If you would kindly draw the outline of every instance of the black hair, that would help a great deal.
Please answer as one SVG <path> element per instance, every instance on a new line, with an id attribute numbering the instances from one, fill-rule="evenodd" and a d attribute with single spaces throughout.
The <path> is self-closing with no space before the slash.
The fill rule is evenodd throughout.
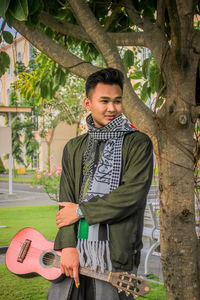
<path id="1" fill-rule="evenodd" d="M 90 90 L 95 88 L 98 83 L 110 84 L 111 85 L 115 84 L 119 85 L 123 92 L 124 75 L 120 70 L 112 68 L 104 68 L 90 75 L 87 79 L 85 88 L 86 90 L 86 94 L 87 98 L 89 96 L 89 92 Z"/>

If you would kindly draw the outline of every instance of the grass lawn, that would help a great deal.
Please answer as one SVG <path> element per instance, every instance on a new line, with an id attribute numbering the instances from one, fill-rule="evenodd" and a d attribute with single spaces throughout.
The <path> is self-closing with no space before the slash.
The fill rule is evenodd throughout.
<path id="1" fill-rule="evenodd" d="M 0 295 L 0 300 L 12 300 L 14 299 L 19 300 L 23 299 L 24 300 L 39 300 L 46 299 L 47 292 L 51 283 L 47 280 L 39 276 L 31 278 L 24 278 L 13 274 L 8 271 L 5 265 L 0 265 L 0 278 L 2 278 L 1 282 Z M 159 285 L 154 283 L 150 283 L 151 287 L 151 292 L 143 298 L 139 297 L 136 299 L 154 300 L 166 300 L 164 289 L 163 285 Z M 86 300 L 92 300 L 91 298 Z"/>
<path id="2" fill-rule="evenodd" d="M 13 177 L 12 180 L 13 178 L 13 182 L 31 182 L 31 179 L 30 178 L 18 177 Z M 0 177 L 0 181 L 8 181 L 9 179 L 9 177 Z"/>
<path id="3" fill-rule="evenodd" d="M 24 278 L 13 274 L 8 271 L 5 265 L 0 265 L 0 276 L 1 280 L 0 297 L 1 300 L 14 300 L 12 299 L 20 300 L 34 300 L 32 299 L 38 300 L 42 300 L 46 299 L 46 297 L 49 287 L 51 283 L 43 278 L 39 276 L 31 278 Z"/>
<path id="4" fill-rule="evenodd" d="M 9 245 L 12 238 L 19 230 L 25 227 L 31 227 L 36 229 L 40 231 L 46 238 L 50 240 L 54 240 L 56 235 L 57 229 L 55 221 L 55 215 L 58 210 L 58 206 L 51 205 L 47 206 L 36 206 L 14 207 L 0 207 L 0 225 L 6 225 L 6 228 L 0 228 L 0 246 L 4 246 Z"/>

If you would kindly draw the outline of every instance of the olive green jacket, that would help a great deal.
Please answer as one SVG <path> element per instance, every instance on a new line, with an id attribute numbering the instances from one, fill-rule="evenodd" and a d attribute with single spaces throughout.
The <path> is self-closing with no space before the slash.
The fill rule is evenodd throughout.
<path id="1" fill-rule="evenodd" d="M 113 267 L 117 269 L 127 270 L 131 270 L 134 265 L 138 265 L 140 261 L 133 261 L 133 254 L 137 250 L 139 254 L 142 247 L 142 237 L 144 213 L 146 202 L 146 197 L 149 190 L 152 178 L 153 162 L 153 156 L 152 143 L 148 136 L 138 131 L 126 134 L 124 141 L 122 155 L 122 168 L 120 184 L 118 188 L 102 197 L 95 196 L 93 201 L 81 203 L 80 207 L 86 220 L 90 225 L 98 223 L 105 223 L 109 224 L 110 234 L 110 247 L 111 259 Z M 61 181 L 60 184 L 60 201 L 79 203 L 79 196 L 82 179 L 82 160 L 88 134 L 84 134 L 69 141 L 66 145 L 63 152 Z M 54 247 L 55 250 L 60 250 L 67 247 L 76 247 L 78 223 L 60 228 L 56 237 Z"/>

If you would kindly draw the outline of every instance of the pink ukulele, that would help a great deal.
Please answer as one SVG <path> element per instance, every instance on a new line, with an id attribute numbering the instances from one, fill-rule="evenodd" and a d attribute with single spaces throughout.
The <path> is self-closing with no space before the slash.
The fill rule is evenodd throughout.
<path id="1" fill-rule="evenodd" d="M 30 274 L 31 273 L 36 273 L 53 282 L 57 282 L 61 280 L 65 277 L 61 272 L 60 267 L 60 259 L 61 251 L 57 251 L 53 250 L 54 243 L 48 240 L 38 231 L 32 228 L 24 228 L 17 233 L 12 240 L 6 254 L 6 265 L 9 271 L 18 275 Z M 88 268 L 84 268 L 80 267 L 79 272 L 83 275 L 94 278 L 109 282 L 118 289 L 119 293 L 124 290 L 127 296 L 130 294 L 142 296 L 150 292 L 150 287 L 147 281 L 135 276 L 135 275 L 122 272 L 110 272 L 106 271 L 106 273 L 96 272 Z"/>

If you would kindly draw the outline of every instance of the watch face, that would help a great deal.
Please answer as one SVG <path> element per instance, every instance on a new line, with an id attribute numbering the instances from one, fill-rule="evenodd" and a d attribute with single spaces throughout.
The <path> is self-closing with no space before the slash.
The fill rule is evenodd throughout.
<path id="1" fill-rule="evenodd" d="M 83 216 L 82 212 L 79 206 L 78 205 L 77 212 L 78 216 L 81 217 Z"/>

